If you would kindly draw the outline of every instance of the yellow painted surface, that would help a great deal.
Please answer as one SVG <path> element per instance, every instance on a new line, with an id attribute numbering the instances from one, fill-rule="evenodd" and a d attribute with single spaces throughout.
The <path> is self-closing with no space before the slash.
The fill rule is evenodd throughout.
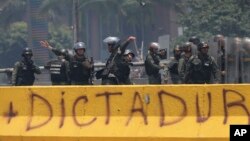
<path id="1" fill-rule="evenodd" d="M 250 85 L 163 85 L 157 86 L 145 85 L 123 86 L 46 86 L 20 87 L 0 87 L 0 141 L 45 141 L 49 140 L 72 141 L 76 140 L 99 141 L 163 141 L 170 140 L 179 141 L 200 140 L 205 141 L 216 140 L 225 141 L 229 140 L 229 124 L 249 124 L 250 115 L 248 115 L 250 108 Z"/>

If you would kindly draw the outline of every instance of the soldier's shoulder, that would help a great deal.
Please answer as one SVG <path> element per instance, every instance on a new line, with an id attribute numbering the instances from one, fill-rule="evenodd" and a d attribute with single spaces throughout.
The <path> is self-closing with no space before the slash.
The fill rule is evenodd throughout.
<path id="1" fill-rule="evenodd" d="M 148 54 L 146 56 L 146 61 L 148 59 L 152 59 L 153 58 L 152 55 Z"/>

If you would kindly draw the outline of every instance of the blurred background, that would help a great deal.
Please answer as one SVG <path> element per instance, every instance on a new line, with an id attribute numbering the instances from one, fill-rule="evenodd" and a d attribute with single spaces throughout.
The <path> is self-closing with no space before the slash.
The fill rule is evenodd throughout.
<path id="1" fill-rule="evenodd" d="M 126 39 L 130 35 L 136 36 L 137 40 L 129 46 L 139 57 L 139 62 L 143 60 L 146 53 L 148 44 L 153 41 L 159 42 L 162 48 L 166 48 L 168 52 L 168 59 L 172 54 L 172 49 L 175 45 L 184 43 L 192 36 L 196 36 L 205 41 L 210 42 L 211 45 L 217 45 L 212 41 L 215 35 L 220 34 L 226 37 L 226 45 L 231 46 L 235 38 L 239 38 L 242 41 L 248 40 L 250 36 L 250 0 L 210 0 L 206 1 L 202 0 L 0 0 L 0 68 L 11 68 L 21 57 L 21 52 L 23 48 L 28 47 L 32 48 L 34 54 L 33 58 L 37 64 L 41 66 L 50 60 L 56 57 L 46 49 L 41 47 L 39 43 L 40 40 L 48 40 L 52 47 L 72 49 L 74 43 L 81 40 L 87 44 L 87 53 L 89 57 L 93 57 L 95 62 L 105 62 L 108 57 L 108 51 L 102 40 L 108 36 L 117 36 L 122 39 Z M 248 51 L 249 47 L 243 48 L 243 43 L 239 48 L 245 49 L 244 52 Z M 40 79 L 48 80 L 44 75 Z M 230 50 L 227 50 L 228 53 L 233 51 L 234 47 Z M 232 70 L 240 66 L 233 66 Z M 244 57 L 248 58 L 248 53 Z"/>

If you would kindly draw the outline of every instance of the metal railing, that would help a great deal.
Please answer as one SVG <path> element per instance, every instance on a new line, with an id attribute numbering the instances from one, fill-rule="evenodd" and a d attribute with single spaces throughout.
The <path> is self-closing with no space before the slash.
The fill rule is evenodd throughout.
<path id="1" fill-rule="evenodd" d="M 131 71 L 133 79 L 139 84 L 142 83 L 146 83 L 143 81 L 145 81 L 141 71 L 144 69 L 134 69 L 137 67 L 142 67 L 144 66 L 144 62 L 132 62 L 133 65 Z M 11 85 L 11 80 L 13 69 L 14 68 L 0 68 L 0 85 Z M 45 85 L 49 85 L 51 84 L 50 80 L 44 79 L 42 80 L 41 78 L 37 78 L 36 77 L 35 84 Z M 105 63 L 99 62 L 98 63 L 94 63 L 94 65 L 95 71 L 96 71 L 104 67 L 105 67 Z M 42 70 L 42 74 L 47 75 L 45 76 L 49 77 L 49 72 L 43 67 L 45 66 L 40 66 L 38 67 Z M 97 82 L 94 84 L 98 84 L 100 83 L 99 80 L 93 79 Z M 134 73 L 138 73 L 139 74 L 134 74 Z"/>

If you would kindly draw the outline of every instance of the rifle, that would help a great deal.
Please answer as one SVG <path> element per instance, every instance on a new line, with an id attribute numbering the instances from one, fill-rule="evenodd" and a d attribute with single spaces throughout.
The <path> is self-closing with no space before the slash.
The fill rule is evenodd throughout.
<path id="1" fill-rule="evenodd" d="M 94 80 L 93 82 L 94 76 L 94 62 L 93 57 L 91 57 L 90 62 L 90 63 L 92 66 L 90 74 L 89 83 L 92 85 L 94 85 Z"/>
<path id="2" fill-rule="evenodd" d="M 113 58 L 108 59 L 111 61 L 107 64 L 106 64 L 105 68 L 102 69 L 97 71 L 96 76 L 97 79 L 104 78 L 102 77 L 107 77 L 109 75 L 110 71 L 114 65 L 114 63 L 115 65 L 114 60 L 118 53 L 118 48 L 120 47 L 121 43 L 121 41 L 119 41 L 114 47 L 115 52 L 112 57 Z"/>

